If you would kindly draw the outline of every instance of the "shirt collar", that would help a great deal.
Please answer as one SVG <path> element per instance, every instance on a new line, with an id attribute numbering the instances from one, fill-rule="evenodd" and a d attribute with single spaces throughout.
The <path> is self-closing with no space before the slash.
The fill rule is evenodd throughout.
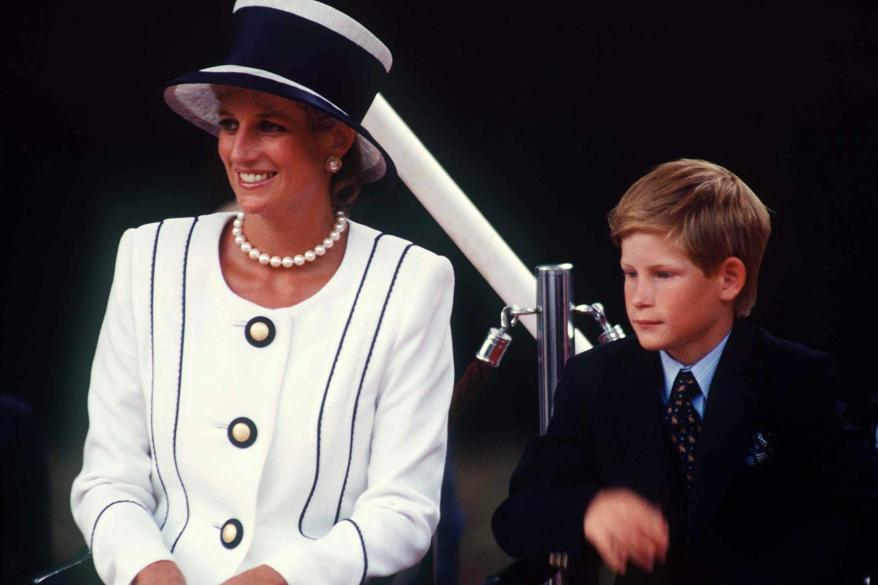
<path id="1" fill-rule="evenodd" d="M 663 350 L 659 351 L 665 379 L 665 397 L 669 396 L 675 379 L 681 369 L 691 371 L 697 382 L 705 398 L 709 395 L 710 386 L 723 351 L 731 334 L 731 329 L 716 346 L 700 360 L 691 366 L 687 366 L 677 361 Z"/>

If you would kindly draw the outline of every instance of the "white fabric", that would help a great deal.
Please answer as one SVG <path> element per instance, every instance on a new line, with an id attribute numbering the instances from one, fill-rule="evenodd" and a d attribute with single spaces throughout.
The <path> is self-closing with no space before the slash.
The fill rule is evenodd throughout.
<path id="1" fill-rule="evenodd" d="M 182 260 L 191 219 L 164 221 L 156 260 L 154 322 L 154 369 L 150 339 L 150 270 L 156 223 L 125 232 L 120 243 L 114 280 L 93 366 L 89 400 L 90 423 L 82 471 L 74 482 L 71 499 L 74 516 L 92 550 L 99 575 L 109 585 L 128 585 L 140 569 L 157 560 L 170 559 L 179 564 L 189 585 L 215 585 L 255 565 L 270 564 L 292 585 L 356 585 L 363 578 L 364 560 L 357 526 L 363 537 L 370 576 L 392 574 L 417 562 L 426 551 L 436 525 L 446 442 L 447 412 L 453 381 L 449 320 L 454 276 L 449 261 L 413 245 L 404 258 L 385 308 L 387 292 L 406 242 L 388 235 L 380 239 L 350 323 L 347 319 L 377 232 L 352 221 L 344 260 L 333 278 L 314 296 L 290 308 L 267 310 L 234 294 L 223 280 L 218 258 L 218 238 L 229 214 L 201 217 L 192 234 L 187 272 L 185 329 L 181 331 Z M 263 349 L 246 343 L 243 325 L 254 316 L 267 316 L 277 328 L 275 340 Z M 242 415 L 256 422 L 258 440 L 249 448 L 234 447 L 226 437 L 228 422 Z M 243 542 L 232 550 L 221 546 L 220 528 L 233 517 L 244 526 Z M 329 387 L 320 428 L 319 474 L 316 481 L 318 417 L 341 334 L 348 329 Z M 352 445 L 353 454 L 338 523 L 334 519 Z M 316 489 L 301 523 L 305 536 L 299 533 L 299 519 L 313 485 Z"/>
<path id="2" fill-rule="evenodd" d="M 388 73 L 392 65 L 392 56 L 390 50 L 373 34 L 356 20 L 330 6 L 314 0 L 238 0 L 234 7 L 233 12 L 248 7 L 264 7 L 271 8 L 294 14 L 319 24 L 347 38 L 375 57 L 383 66 Z"/>

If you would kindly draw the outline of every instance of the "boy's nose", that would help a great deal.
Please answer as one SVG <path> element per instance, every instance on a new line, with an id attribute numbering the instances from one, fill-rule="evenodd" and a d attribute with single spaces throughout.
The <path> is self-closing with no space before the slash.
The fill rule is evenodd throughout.
<path id="1" fill-rule="evenodd" d="M 652 305 L 653 298 L 652 289 L 648 284 L 644 283 L 642 279 L 640 279 L 633 285 L 634 289 L 632 293 L 631 300 L 632 304 L 636 307 L 643 307 Z"/>

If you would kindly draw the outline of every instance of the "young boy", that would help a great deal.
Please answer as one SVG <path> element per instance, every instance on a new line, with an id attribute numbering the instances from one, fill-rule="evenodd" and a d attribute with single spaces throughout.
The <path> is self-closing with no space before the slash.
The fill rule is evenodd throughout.
<path id="1" fill-rule="evenodd" d="M 771 228 L 767 209 L 745 183 L 723 167 L 705 161 L 685 159 L 661 165 L 631 186 L 609 217 L 612 240 L 620 246 L 626 308 L 635 336 L 594 349 L 571 359 L 556 392 L 555 413 L 547 434 L 529 444 L 512 478 L 509 497 L 496 511 L 492 523 L 498 543 L 511 556 L 546 562 L 551 553 L 566 553 L 572 562 L 572 582 L 592 583 L 600 560 L 619 575 L 615 583 L 758 584 L 861 583 L 869 564 L 878 561 L 874 534 L 878 528 L 878 468 L 866 443 L 842 425 L 833 397 L 836 381 L 830 357 L 801 345 L 777 339 L 743 321 L 755 304 L 758 271 Z"/>

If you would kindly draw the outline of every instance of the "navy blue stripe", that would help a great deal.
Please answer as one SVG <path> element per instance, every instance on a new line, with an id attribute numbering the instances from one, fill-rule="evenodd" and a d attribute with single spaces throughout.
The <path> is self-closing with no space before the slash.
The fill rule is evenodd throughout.
<path id="1" fill-rule="evenodd" d="M 154 332 L 154 312 L 155 290 L 155 275 L 158 241 L 163 224 L 162 220 L 157 226 L 154 240 L 151 264 L 150 281 L 150 350 L 151 356 L 150 360 L 151 368 L 150 402 L 150 435 L 152 454 L 155 464 L 156 471 L 163 491 L 166 504 L 166 511 L 165 516 L 160 526 L 161 531 L 164 527 L 168 518 L 170 509 L 168 493 L 159 467 L 157 451 L 156 450 L 154 424 L 154 403 L 155 369 Z"/>
<path id="2" fill-rule="evenodd" d="M 92 530 L 89 542 L 89 550 L 93 551 L 94 536 L 98 522 L 104 513 L 111 507 L 117 504 L 124 503 L 131 503 L 141 508 L 149 514 L 149 512 L 142 503 L 132 500 L 117 500 L 106 505 L 99 513 L 95 519 Z"/>
<path id="3" fill-rule="evenodd" d="M 368 557 L 366 548 L 363 536 L 359 526 L 356 522 L 349 518 L 344 520 L 342 520 L 352 524 L 356 530 L 360 541 L 363 557 L 363 566 L 364 564 L 361 580 L 359 585 L 363 585 L 366 581 L 368 572 Z"/>
<path id="4" fill-rule="evenodd" d="M 325 406 L 329 390 L 336 366 L 353 316 L 379 241 L 385 235 L 381 233 L 374 239 L 372 248 L 342 333 L 325 388 L 318 417 L 317 430 L 317 447 L 315 475 L 311 490 L 299 518 L 298 527 L 300 534 L 307 538 L 314 538 L 306 536 L 303 530 L 304 517 L 315 492 L 319 476 L 320 464 L 321 430 Z"/>
<path id="5" fill-rule="evenodd" d="M 338 522 L 343 498 L 348 480 L 351 465 L 353 448 L 356 419 L 358 410 L 359 401 L 364 382 L 375 345 L 392 292 L 401 266 L 409 250 L 414 245 L 410 243 L 405 248 L 401 254 L 394 272 L 390 285 L 388 289 L 370 346 L 360 379 L 355 402 L 351 423 L 349 452 L 346 470 L 341 492 L 339 496 L 335 518 L 334 522 Z"/>
<path id="6" fill-rule="evenodd" d="M 359 125 L 387 74 L 382 64 L 370 53 L 352 41 L 330 29 L 297 15 L 267 7 L 253 6 L 235 12 L 235 44 L 226 63 L 263 69 L 299 83 L 320 94 L 344 110 Z"/>
<path id="7" fill-rule="evenodd" d="M 179 469 L 176 450 L 182 380 L 183 356 L 185 337 L 186 307 L 186 292 L 188 257 L 192 235 L 199 218 L 195 217 L 191 225 L 187 237 L 183 259 L 182 284 L 181 327 L 178 372 L 176 407 L 173 434 L 173 455 L 176 472 L 184 494 L 186 515 L 184 524 L 169 551 L 173 553 L 180 538 L 188 525 L 190 512 L 188 494 Z"/>

